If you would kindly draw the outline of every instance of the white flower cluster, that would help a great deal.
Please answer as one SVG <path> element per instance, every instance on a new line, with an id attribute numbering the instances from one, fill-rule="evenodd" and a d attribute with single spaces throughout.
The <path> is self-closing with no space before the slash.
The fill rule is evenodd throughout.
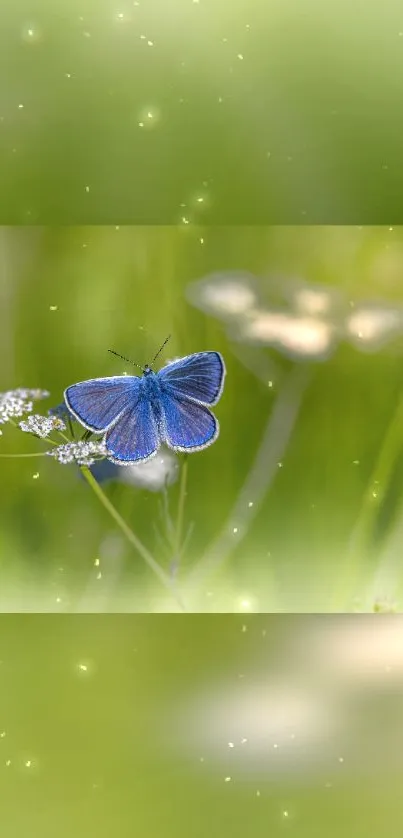
<path id="1" fill-rule="evenodd" d="M 19 426 L 22 431 L 32 433 L 41 438 L 45 438 L 54 430 L 62 431 L 66 429 L 65 423 L 59 418 L 55 416 L 45 417 L 41 415 L 30 415 L 26 420 L 19 423 Z"/>
<path id="2" fill-rule="evenodd" d="M 48 455 L 53 457 L 62 464 L 69 464 L 74 462 L 80 465 L 90 466 L 100 457 L 106 457 L 106 450 L 103 442 L 87 441 L 80 441 L 68 443 L 58 446 L 47 452 Z"/>
<path id="3" fill-rule="evenodd" d="M 30 413 L 33 408 L 33 401 L 46 398 L 49 394 L 46 390 L 37 389 L 19 388 L 1 393 L 0 394 L 0 424 L 4 424 L 11 419 L 21 417 L 26 413 Z"/>

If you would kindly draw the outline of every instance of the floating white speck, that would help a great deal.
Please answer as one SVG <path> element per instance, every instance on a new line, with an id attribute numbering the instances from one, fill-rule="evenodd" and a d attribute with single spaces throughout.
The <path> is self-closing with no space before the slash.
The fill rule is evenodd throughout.
<path id="1" fill-rule="evenodd" d="M 243 60 L 244 58 L 245 57 L 241 54 L 238 54 L 237 57 L 239 60 Z"/>
<path id="2" fill-rule="evenodd" d="M 39 27 L 31 22 L 23 26 L 21 33 L 22 40 L 29 44 L 33 44 L 41 39 L 42 33 Z"/>
<path id="3" fill-rule="evenodd" d="M 38 479 L 39 477 L 39 472 L 37 472 L 32 475 L 33 477 L 33 479 Z"/>
<path id="4" fill-rule="evenodd" d="M 228 777 L 225 777 L 225 782 L 230 782 L 232 778 L 230 776 L 226 776 Z"/>

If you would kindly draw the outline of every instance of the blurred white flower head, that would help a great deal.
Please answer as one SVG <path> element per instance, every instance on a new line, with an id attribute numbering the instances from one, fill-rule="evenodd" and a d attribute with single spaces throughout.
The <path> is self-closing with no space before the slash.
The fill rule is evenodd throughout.
<path id="1" fill-rule="evenodd" d="M 233 335 L 236 339 L 258 344 L 276 347 L 285 354 L 293 358 L 320 359 L 326 358 L 333 348 L 336 330 L 332 324 L 313 317 L 302 317 L 280 311 L 262 311 L 253 314 L 240 325 L 237 334 Z"/>
<path id="2" fill-rule="evenodd" d="M 224 271 L 211 274 L 188 286 L 187 295 L 190 303 L 227 324 L 229 338 L 237 342 L 271 347 L 294 360 L 326 361 L 341 340 L 346 340 L 357 349 L 368 352 L 379 350 L 403 332 L 403 307 L 393 304 L 375 300 L 358 303 L 349 308 L 347 295 L 339 288 L 306 281 L 299 277 L 277 275 L 256 277 L 245 271 Z"/>
<path id="3" fill-rule="evenodd" d="M 336 301 L 334 292 L 332 293 L 333 289 L 328 289 L 318 286 L 317 290 L 312 286 L 305 286 L 301 285 L 295 292 L 295 297 L 294 301 L 296 307 L 301 313 L 312 316 L 326 316 L 332 313 Z"/>
<path id="4" fill-rule="evenodd" d="M 255 278 L 246 272 L 234 271 L 213 274 L 188 286 L 187 293 L 190 302 L 205 312 L 221 319 L 229 319 L 240 316 L 251 310 L 258 303 L 258 297 Z"/>
<path id="5" fill-rule="evenodd" d="M 396 306 L 388 306 L 382 303 L 368 302 L 359 304 L 348 317 L 346 323 L 346 329 L 349 340 L 353 345 L 362 350 L 375 351 L 403 332 L 403 309 Z"/>
<path id="6" fill-rule="evenodd" d="M 230 748 L 231 763 L 237 762 L 246 770 L 262 769 L 275 774 L 280 771 L 304 770 L 306 766 L 316 760 L 328 743 L 333 742 L 339 722 L 338 714 L 327 696 L 322 695 L 320 690 L 310 690 L 297 682 L 290 683 L 275 675 L 268 681 L 257 680 L 255 684 L 223 686 L 213 692 L 189 701 L 187 707 L 181 707 L 173 726 L 174 741 L 194 753 L 200 753 L 218 763 L 227 763 Z"/>
<path id="7" fill-rule="evenodd" d="M 298 277 L 279 276 L 262 279 L 262 284 L 266 292 L 266 302 L 278 300 L 289 305 L 288 310 L 296 315 L 305 315 L 315 317 L 328 317 L 334 321 L 346 310 L 346 300 L 344 294 L 337 288 L 317 283 L 309 283 L 305 279 Z"/>
<path id="8" fill-rule="evenodd" d="M 302 633 L 298 640 L 301 650 L 309 647 L 311 663 L 316 672 L 334 679 L 337 685 L 348 686 L 353 689 L 368 681 L 376 682 L 381 685 L 396 684 L 396 679 L 403 682 L 403 619 L 392 615 L 384 614 L 380 616 L 372 615 L 362 615 L 329 622 L 328 626 L 322 625 L 320 633 L 315 625 Z"/>
<path id="9" fill-rule="evenodd" d="M 128 466 L 120 470 L 120 480 L 125 483 L 152 491 L 157 492 L 176 481 L 179 469 L 179 461 L 177 456 L 167 448 L 161 447 L 156 456 L 144 462 Z"/>

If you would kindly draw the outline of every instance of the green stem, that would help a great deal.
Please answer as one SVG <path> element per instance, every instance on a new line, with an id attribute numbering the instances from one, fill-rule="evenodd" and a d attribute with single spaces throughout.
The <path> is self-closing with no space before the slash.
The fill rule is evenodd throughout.
<path id="1" fill-rule="evenodd" d="M 187 455 L 185 454 L 182 468 L 179 493 L 178 509 L 174 545 L 174 559 L 179 562 L 182 540 L 183 522 L 187 480 L 188 462 Z"/>
<path id="2" fill-rule="evenodd" d="M 47 456 L 47 452 L 38 452 L 36 453 L 28 453 L 6 454 L 0 454 L 1 459 L 2 458 L 21 458 L 28 457 L 26 458 L 35 457 Z"/>
<path id="3" fill-rule="evenodd" d="M 158 577 L 164 586 L 171 594 L 175 599 L 182 611 L 186 612 L 186 607 L 178 594 L 174 585 L 169 577 L 130 528 L 106 496 L 91 472 L 87 466 L 81 466 L 80 468 L 84 477 L 104 507 L 115 521 L 130 543 L 142 557 L 147 564 Z"/>
<path id="4" fill-rule="evenodd" d="M 398 404 L 386 431 L 379 454 L 363 497 L 361 509 L 350 540 L 350 545 L 347 551 L 347 568 L 342 580 L 341 590 L 337 590 L 333 605 L 343 609 L 347 607 L 346 597 L 353 596 L 358 584 L 363 562 L 367 555 L 375 521 L 380 507 L 384 498 L 397 456 L 402 444 L 403 410 L 403 398 L 399 398 Z"/>

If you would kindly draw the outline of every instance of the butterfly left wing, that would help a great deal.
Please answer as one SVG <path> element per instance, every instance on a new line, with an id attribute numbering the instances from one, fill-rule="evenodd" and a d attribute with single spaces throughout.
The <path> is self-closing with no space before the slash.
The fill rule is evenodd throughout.
<path id="1" fill-rule="evenodd" d="M 213 405 L 217 403 L 222 393 L 226 369 L 221 353 L 210 351 L 193 354 L 181 359 L 171 362 L 161 369 L 157 374 L 162 391 L 173 397 L 190 400 L 206 405 Z"/>
<path id="2" fill-rule="evenodd" d="M 185 399 L 180 399 L 165 392 L 161 396 L 160 402 L 162 415 L 161 426 L 161 438 L 172 450 L 187 452 L 201 450 L 213 443 L 219 435 L 219 425 L 217 419 L 205 405 Z"/>
<path id="3" fill-rule="evenodd" d="M 116 376 L 114 377 L 93 379 L 72 385 L 65 390 L 64 397 L 67 407 L 83 426 L 94 433 L 105 432 L 117 419 L 122 412 L 128 405 L 135 406 L 139 399 L 140 391 L 140 378 L 136 376 Z"/>
<path id="4" fill-rule="evenodd" d="M 134 407 L 130 407 L 123 411 L 118 420 L 106 434 L 104 440 L 108 458 L 118 465 L 128 465 L 145 461 L 154 456 L 160 445 L 160 436 L 150 400 L 142 396 Z"/>

